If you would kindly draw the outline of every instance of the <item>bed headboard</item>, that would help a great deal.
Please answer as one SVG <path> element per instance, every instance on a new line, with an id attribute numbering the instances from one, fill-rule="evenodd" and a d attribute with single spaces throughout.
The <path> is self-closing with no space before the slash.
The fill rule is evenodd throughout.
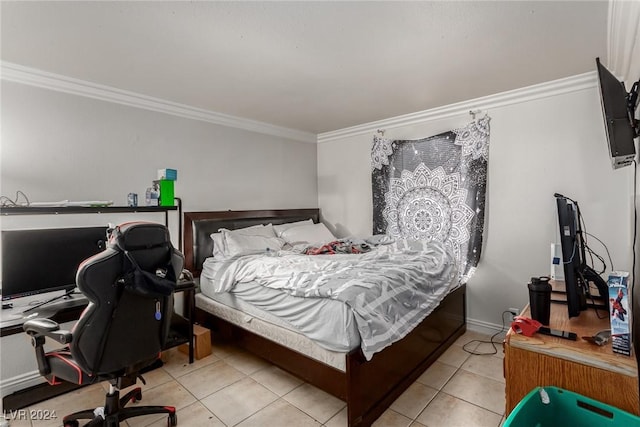
<path id="1" fill-rule="evenodd" d="M 210 236 L 221 228 L 236 229 L 259 224 L 279 224 L 304 220 L 311 218 L 315 223 L 319 222 L 319 208 L 306 209 L 260 210 L 239 211 L 184 212 L 184 242 L 185 268 L 191 271 L 195 278 L 199 276 L 205 259 L 211 256 L 213 248 L 213 242 Z"/>

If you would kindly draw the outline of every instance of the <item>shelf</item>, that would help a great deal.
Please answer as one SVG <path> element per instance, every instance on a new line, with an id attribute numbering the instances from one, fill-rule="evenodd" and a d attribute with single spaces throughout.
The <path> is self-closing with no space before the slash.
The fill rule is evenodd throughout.
<path id="1" fill-rule="evenodd" d="M 178 211 L 178 248 L 182 251 L 182 201 L 179 197 L 174 197 L 175 206 L 139 206 L 135 207 L 125 206 L 69 206 L 47 207 L 38 206 L 36 207 L 4 207 L 0 208 L 0 216 L 29 215 L 87 214 L 132 213 L 144 213 L 163 212 L 165 216 L 165 224 L 168 228 L 169 216 L 170 211 Z"/>
<path id="2" fill-rule="evenodd" d="M 95 213 L 114 213 L 129 212 L 134 213 L 157 212 L 164 212 L 177 210 L 179 206 L 140 206 L 136 207 L 122 206 L 82 207 L 78 206 L 70 206 L 66 207 L 8 207 L 0 208 L 0 215 L 33 215 L 56 214 L 72 214 Z"/>

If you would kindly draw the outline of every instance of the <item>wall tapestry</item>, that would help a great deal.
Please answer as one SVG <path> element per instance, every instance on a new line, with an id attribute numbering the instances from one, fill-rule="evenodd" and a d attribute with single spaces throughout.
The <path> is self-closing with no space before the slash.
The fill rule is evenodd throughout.
<path id="1" fill-rule="evenodd" d="M 490 118 L 486 116 L 468 124 L 464 127 L 419 140 L 389 140 L 380 135 L 374 136 L 372 151 L 373 234 L 386 234 L 391 236 L 427 240 L 435 239 L 444 243 L 455 256 L 458 262 L 461 283 L 465 283 L 475 271 L 481 253 L 489 148 Z"/>

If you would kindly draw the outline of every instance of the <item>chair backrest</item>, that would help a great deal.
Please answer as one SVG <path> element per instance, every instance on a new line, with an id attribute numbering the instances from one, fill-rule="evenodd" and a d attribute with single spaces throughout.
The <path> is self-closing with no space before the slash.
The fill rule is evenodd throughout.
<path id="1" fill-rule="evenodd" d="M 70 347 L 73 357 L 84 371 L 92 375 L 125 375 L 134 373 L 156 360 L 165 343 L 173 311 L 173 296 L 160 294 L 142 294 L 133 290 L 129 285 L 135 266 L 155 277 L 157 273 L 167 273 L 166 279 L 174 282 L 182 270 L 184 259 L 181 253 L 173 249 L 167 228 L 161 224 L 137 222 L 119 225 L 112 231 L 105 251 L 86 260 L 79 267 L 76 279 L 77 286 L 90 302 L 73 329 L 73 340 Z"/>

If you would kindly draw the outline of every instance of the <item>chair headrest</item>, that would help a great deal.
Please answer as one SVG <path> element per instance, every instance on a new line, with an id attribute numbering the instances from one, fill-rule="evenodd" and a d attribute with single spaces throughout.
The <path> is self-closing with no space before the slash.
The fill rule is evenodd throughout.
<path id="1" fill-rule="evenodd" d="M 108 242 L 110 247 L 124 251 L 134 251 L 172 245 L 171 244 L 168 228 L 163 225 L 155 223 L 145 222 L 128 222 L 119 225 L 112 229 L 110 233 Z"/>

